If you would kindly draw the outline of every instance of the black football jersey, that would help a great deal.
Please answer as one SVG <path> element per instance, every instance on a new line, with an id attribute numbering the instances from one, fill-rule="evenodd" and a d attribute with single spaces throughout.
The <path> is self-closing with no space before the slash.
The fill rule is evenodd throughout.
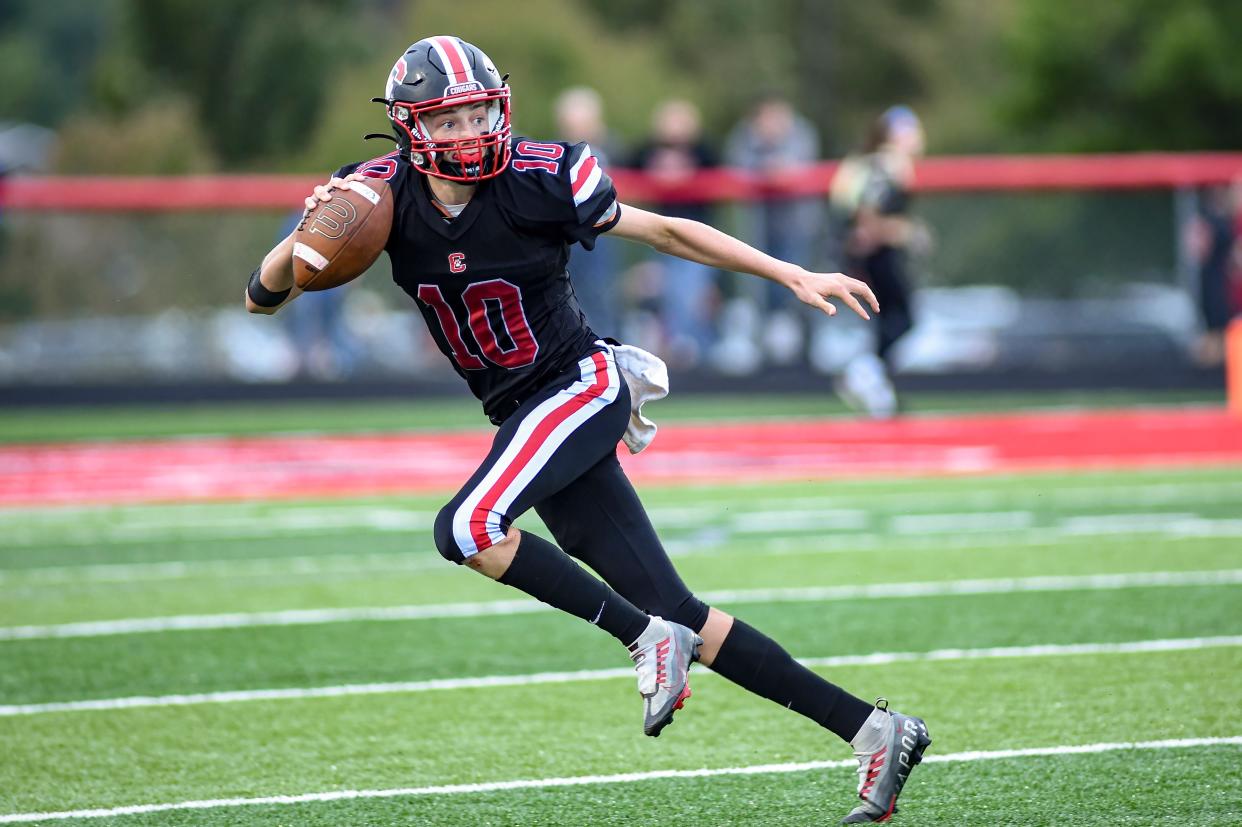
<path id="1" fill-rule="evenodd" d="M 386 247 L 396 283 L 416 301 L 435 341 L 472 390 L 493 422 L 500 422 L 530 396 L 589 352 L 597 339 L 580 308 L 566 269 L 570 244 L 579 243 L 591 250 L 598 234 L 613 227 L 621 215 L 614 186 L 587 144 L 543 142 L 514 137 L 511 163 L 500 176 L 480 183 L 460 215 L 447 221 L 445 212 L 433 201 L 425 176 L 395 154 L 342 167 L 336 175 L 356 172 L 388 181 L 394 200 L 393 227 Z"/>

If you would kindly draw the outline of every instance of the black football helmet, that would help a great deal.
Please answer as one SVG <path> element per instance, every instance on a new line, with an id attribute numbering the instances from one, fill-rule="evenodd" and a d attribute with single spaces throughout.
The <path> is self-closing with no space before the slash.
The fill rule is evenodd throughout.
<path id="1" fill-rule="evenodd" d="M 510 160 L 511 121 L 509 87 L 486 54 L 476 47 L 455 36 L 433 36 L 416 42 L 396 61 L 388 78 L 385 96 L 374 100 L 385 104 L 401 154 L 423 173 L 452 181 L 474 183 L 495 177 L 505 170 Z M 432 110 L 482 102 L 487 106 L 488 129 L 485 134 L 473 138 L 432 141 L 425 124 L 426 115 Z"/>

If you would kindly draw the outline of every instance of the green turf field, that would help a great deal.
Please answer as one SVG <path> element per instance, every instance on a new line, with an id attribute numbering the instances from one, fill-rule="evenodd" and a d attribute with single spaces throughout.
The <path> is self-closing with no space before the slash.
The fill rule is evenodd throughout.
<path id="1" fill-rule="evenodd" d="M 847 748 L 812 724 L 696 667 L 694 698 L 660 739 L 646 738 L 626 654 L 605 634 L 438 559 L 428 537 L 441 497 L 0 510 L 0 824 L 28 814 L 206 801 L 208 806 L 45 822 L 111 825 L 832 825 L 851 807 L 855 778 Z M 882 694 L 928 720 L 935 743 L 903 794 L 899 824 L 1238 824 L 1242 818 L 1242 539 L 1242 469 L 1220 469 L 643 489 L 644 498 L 687 580 L 712 601 L 767 631 L 829 678 L 868 698 Z M 1235 743 L 1172 742 L 1135 750 L 1119 743 L 1234 737 Z M 262 806 L 217 800 L 295 796 Z M 347 797 L 295 798 L 336 791 L 373 791 Z M 486 784 L 531 782 L 497 791 Z M 1102 744 L 1082 754 L 1064 748 Z"/>

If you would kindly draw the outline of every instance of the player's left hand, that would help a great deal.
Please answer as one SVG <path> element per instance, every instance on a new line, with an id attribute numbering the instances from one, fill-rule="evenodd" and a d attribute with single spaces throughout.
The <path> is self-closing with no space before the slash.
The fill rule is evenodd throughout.
<path id="1" fill-rule="evenodd" d="M 358 173 L 350 173 L 344 178 L 332 177 L 327 184 L 316 185 L 312 194 L 304 199 L 305 207 L 304 216 L 317 207 L 319 203 L 331 200 L 333 189 L 346 189 L 351 181 L 363 181 L 366 177 Z"/>
<path id="2" fill-rule="evenodd" d="M 821 310 L 831 317 L 837 314 L 837 308 L 827 299 L 834 297 L 840 300 L 863 319 L 871 319 L 864 307 L 855 296 L 863 298 L 875 313 L 880 311 L 879 303 L 870 287 L 863 282 L 840 273 L 816 273 L 801 269 L 789 280 L 788 286 L 802 302 Z"/>

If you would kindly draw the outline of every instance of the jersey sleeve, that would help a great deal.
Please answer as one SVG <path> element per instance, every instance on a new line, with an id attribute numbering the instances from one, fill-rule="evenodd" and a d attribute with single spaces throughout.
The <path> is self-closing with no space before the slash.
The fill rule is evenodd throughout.
<path id="1" fill-rule="evenodd" d="M 545 226 L 550 226 L 570 244 L 579 243 L 586 249 L 592 249 L 599 234 L 611 229 L 619 220 L 620 210 L 614 185 L 598 157 L 588 144 L 544 143 L 516 139 L 512 163 L 519 189 L 535 197 L 523 196 L 522 212 L 527 220 Z"/>
<path id="2" fill-rule="evenodd" d="M 384 155 L 366 160 L 354 162 L 343 166 L 333 173 L 333 177 L 344 177 L 349 174 L 356 172 L 365 176 L 391 182 L 398 177 L 402 167 L 398 151 L 393 151 Z"/>
<path id="3" fill-rule="evenodd" d="M 569 194 L 573 204 L 573 218 L 566 226 L 566 236 L 589 250 L 593 248 L 598 235 L 612 228 L 620 218 L 620 209 L 614 184 L 599 159 L 592 151 L 589 144 L 583 143 L 572 147 L 569 152 L 568 175 Z"/>

